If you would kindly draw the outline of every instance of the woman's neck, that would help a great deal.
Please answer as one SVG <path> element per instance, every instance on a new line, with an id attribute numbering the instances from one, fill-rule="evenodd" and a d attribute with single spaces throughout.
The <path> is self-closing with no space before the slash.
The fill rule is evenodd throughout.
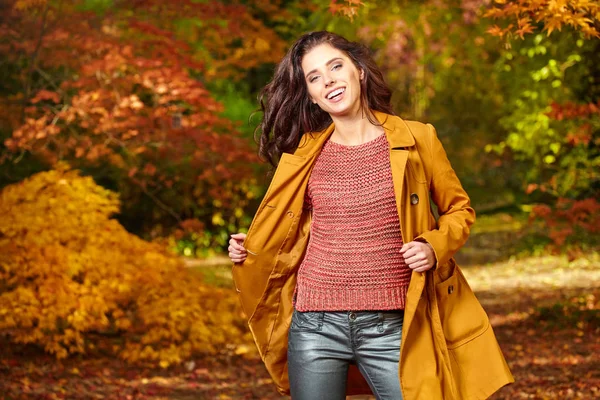
<path id="1" fill-rule="evenodd" d="M 335 129 L 330 138 L 331 141 L 341 144 L 351 146 L 359 145 L 370 141 L 376 138 L 383 133 L 383 129 L 381 126 L 373 125 L 367 117 L 367 112 L 358 111 L 355 115 L 349 116 L 332 116 L 332 119 L 335 126 Z M 371 113 L 371 119 L 376 120 L 376 119 Z"/>

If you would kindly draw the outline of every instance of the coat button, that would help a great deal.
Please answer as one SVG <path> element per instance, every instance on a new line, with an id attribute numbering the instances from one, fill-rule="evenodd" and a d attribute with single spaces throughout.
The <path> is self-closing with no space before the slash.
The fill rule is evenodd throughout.
<path id="1" fill-rule="evenodd" d="M 412 205 L 415 205 L 419 203 L 419 197 L 416 193 L 412 193 L 410 197 L 410 201 Z"/>
<path id="2" fill-rule="evenodd" d="M 452 286 L 451 284 L 448 288 L 448 294 L 452 294 L 454 290 L 453 284 Z"/>
<path id="3" fill-rule="evenodd" d="M 294 214 L 292 211 L 287 211 L 287 213 L 286 213 L 289 218 L 293 218 Z"/>

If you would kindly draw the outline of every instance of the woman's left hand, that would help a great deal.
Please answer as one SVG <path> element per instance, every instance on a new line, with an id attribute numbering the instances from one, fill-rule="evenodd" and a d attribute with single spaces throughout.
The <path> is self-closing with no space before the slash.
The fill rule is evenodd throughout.
<path id="1" fill-rule="evenodd" d="M 432 247 L 428 243 L 417 241 L 410 241 L 412 242 L 405 243 L 400 250 L 400 252 L 403 256 L 408 267 L 418 272 L 424 272 L 434 267 L 436 260 Z"/>

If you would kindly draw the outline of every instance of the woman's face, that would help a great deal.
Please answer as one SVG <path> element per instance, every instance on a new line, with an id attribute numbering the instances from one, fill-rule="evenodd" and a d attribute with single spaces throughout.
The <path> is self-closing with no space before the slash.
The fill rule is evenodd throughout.
<path id="1" fill-rule="evenodd" d="M 345 53 L 326 43 L 317 46 L 304 55 L 302 62 L 302 68 L 309 95 L 312 101 L 332 116 L 356 115 L 360 109 L 360 93 L 361 89 L 360 82 L 364 76 L 364 71 L 358 69 Z"/>

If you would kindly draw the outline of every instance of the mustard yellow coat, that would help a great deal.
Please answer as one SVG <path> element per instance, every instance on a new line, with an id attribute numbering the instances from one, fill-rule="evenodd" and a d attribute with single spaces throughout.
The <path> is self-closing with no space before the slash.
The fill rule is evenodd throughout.
<path id="1" fill-rule="evenodd" d="M 392 175 L 403 241 L 421 240 L 432 244 L 437 260 L 437 268 L 423 273 L 413 272 L 407 295 L 399 367 L 399 377 L 404 400 L 458 400 L 485 399 L 498 389 L 514 380 L 501 352 L 486 314 L 451 257 L 466 241 L 475 216 L 469 200 L 449 162 L 433 126 L 376 112 L 375 116 L 383 125 L 389 144 Z M 323 145 L 334 129 L 333 124 L 321 132 L 305 134 L 294 154 L 283 154 L 266 194 L 253 220 L 244 243 L 248 255 L 244 262 L 233 266 L 233 277 L 243 310 L 249 318 L 248 324 L 264 363 L 280 393 L 289 394 L 287 359 L 287 338 L 293 309 L 292 296 L 296 283 L 296 273 L 306 251 L 312 214 L 303 210 L 304 196 L 311 171 Z M 351 365 L 346 394 L 369 394 L 370 389 L 356 368 Z M 437 222 L 431 211 L 430 196 L 440 216 Z"/>

